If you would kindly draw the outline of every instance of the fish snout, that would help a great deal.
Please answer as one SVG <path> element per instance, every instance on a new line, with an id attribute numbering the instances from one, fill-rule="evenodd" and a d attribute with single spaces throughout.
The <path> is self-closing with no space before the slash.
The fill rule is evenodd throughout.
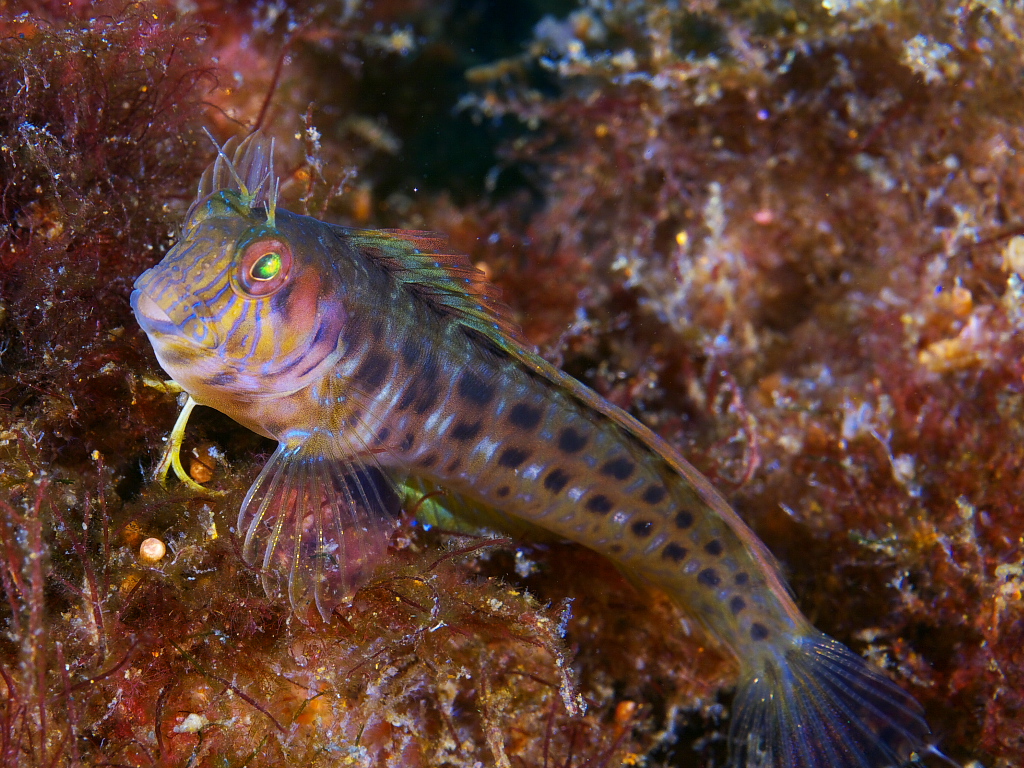
<path id="1" fill-rule="evenodd" d="M 150 319 L 156 322 L 172 323 L 171 319 L 161 307 L 146 294 L 136 288 L 131 295 L 131 302 L 132 308 L 136 315 L 141 319 Z"/>
<path id="2" fill-rule="evenodd" d="M 173 334 L 178 332 L 178 328 L 167 313 L 147 294 L 138 288 L 131 293 L 130 304 L 139 324 L 148 335 L 159 334 Z"/>
<path id="3" fill-rule="evenodd" d="M 220 344 L 219 335 L 211 324 L 205 321 L 196 307 L 181 307 L 180 303 L 168 310 L 163 307 L 144 290 L 137 288 L 131 294 L 130 302 L 132 309 L 141 327 L 152 340 L 159 336 L 184 337 L 196 344 L 207 349 L 216 349 Z"/>

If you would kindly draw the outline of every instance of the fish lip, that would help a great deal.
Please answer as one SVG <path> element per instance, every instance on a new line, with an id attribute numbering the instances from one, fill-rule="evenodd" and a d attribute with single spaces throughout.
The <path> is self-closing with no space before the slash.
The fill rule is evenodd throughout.
<path id="1" fill-rule="evenodd" d="M 147 294 L 137 288 L 131 293 L 130 304 L 139 324 L 148 335 L 158 334 L 163 335 L 180 335 L 180 330 L 165 311 Z"/>
<path id="2" fill-rule="evenodd" d="M 177 305 L 169 312 L 162 306 L 143 288 L 137 288 L 132 292 L 130 303 L 139 324 L 151 339 L 162 337 L 179 339 L 201 348 L 212 351 L 219 348 L 221 340 L 217 330 L 201 320 L 202 316 L 200 307 L 188 307 L 186 316 L 177 321 L 171 314 L 180 315 L 182 306 Z M 207 332 L 200 336 L 189 332 L 188 328 L 196 323 Z"/>

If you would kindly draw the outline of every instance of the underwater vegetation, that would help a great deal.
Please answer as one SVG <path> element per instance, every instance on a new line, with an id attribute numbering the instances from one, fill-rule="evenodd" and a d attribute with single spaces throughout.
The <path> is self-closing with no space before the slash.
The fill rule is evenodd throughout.
<path id="1" fill-rule="evenodd" d="M 1010 767 L 1024 763 L 1024 517 L 1021 513 L 1024 320 L 1020 75 L 1022 12 L 1003 3 L 530 2 L 530 23 L 507 24 L 497 4 L 353 1 L 331 4 L 0 5 L 0 116 L 0 764 L 10 765 L 722 765 L 734 670 L 727 659 L 678 628 L 682 618 L 661 594 L 641 592 L 599 557 L 573 544 L 423 528 L 409 509 L 384 565 L 330 625 L 304 625 L 263 592 L 232 531 L 236 509 L 273 445 L 205 409 L 195 412 L 183 453 L 192 478 L 226 494 L 215 499 L 146 483 L 178 408 L 127 302 L 133 280 L 171 245 L 213 150 L 205 126 L 221 140 L 259 126 L 279 140 L 282 206 L 345 224 L 441 230 L 498 284 L 526 334 L 547 357 L 652 428 L 708 475 L 780 560 L 800 606 L 816 625 L 868 657 L 923 704 L 942 749 L 961 762 Z"/>

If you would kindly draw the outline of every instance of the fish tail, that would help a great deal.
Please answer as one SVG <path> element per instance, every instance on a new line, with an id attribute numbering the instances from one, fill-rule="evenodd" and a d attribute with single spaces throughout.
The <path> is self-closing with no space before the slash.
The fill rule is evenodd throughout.
<path id="1" fill-rule="evenodd" d="M 729 735 L 731 753 L 730 768 L 899 768 L 923 752 L 935 752 L 921 706 L 906 692 L 843 645 L 821 633 L 794 637 L 785 648 L 761 657 L 759 667 L 747 670 L 738 687 Z"/>

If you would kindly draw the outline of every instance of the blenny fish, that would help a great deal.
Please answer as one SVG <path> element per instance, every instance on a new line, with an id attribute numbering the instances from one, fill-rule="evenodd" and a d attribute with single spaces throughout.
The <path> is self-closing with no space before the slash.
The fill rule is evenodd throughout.
<path id="1" fill-rule="evenodd" d="M 517 518 L 600 552 L 636 579 L 661 589 L 741 666 L 728 735 L 733 768 L 885 768 L 937 753 L 919 703 L 873 666 L 812 626 L 797 608 L 771 554 L 705 478 L 653 431 L 537 355 L 481 273 L 432 233 L 348 228 L 278 209 L 271 142 L 257 134 L 227 143 L 204 174 L 178 243 L 136 282 L 130 303 L 162 366 L 192 398 L 279 444 L 244 499 L 238 519 L 243 557 L 258 567 L 269 595 L 286 595 L 297 613 L 315 605 L 326 621 L 380 559 L 400 518 L 403 484 L 440 487 L 467 504 Z"/>

